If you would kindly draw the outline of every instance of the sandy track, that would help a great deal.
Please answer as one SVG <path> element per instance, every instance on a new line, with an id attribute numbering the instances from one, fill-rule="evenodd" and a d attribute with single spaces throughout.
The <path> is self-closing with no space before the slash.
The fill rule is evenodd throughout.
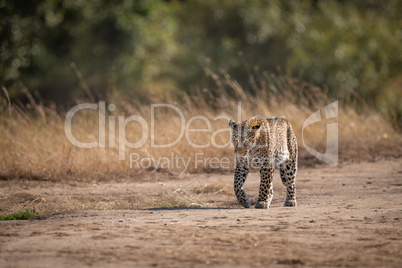
<path id="1" fill-rule="evenodd" d="M 46 215 L 37 220 L 25 221 L 0 222 L 0 267 L 42 267 L 87 266 L 106 267 L 115 266 L 124 267 L 145 266 L 174 267 L 178 266 L 187 267 L 214 266 L 220 267 L 255 266 L 305 266 L 402 267 L 402 159 L 393 159 L 369 163 L 344 164 L 337 168 L 323 166 L 318 168 L 300 169 L 298 176 L 298 208 L 283 208 L 285 190 L 276 174 L 274 182 L 274 200 L 269 210 L 240 209 L 232 195 L 205 194 L 204 200 L 216 200 L 209 208 L 177 209 L 148 208 L 139 210 L 83 211 Z M 232 175 L 194 175 L 191 181 L 172 181 L 164 184 L 175 186 L 191 183 L 205 183 L 218 182 L 231 185 Z M 252 199 L 257 196 L 258 174 L 251 174 L 245 188 Z M 152 194 L 158 183 L 132 183 L 128 185 L 145 194 Z M 113 187 L 117 193 L 120 188 L 126 190 L 127 184 L 109 183 L 107 187 Z M 68 187 L 54 184 L 55 191 L 61 187 L 68 192 Z M 24 189 L 38 194 L 38 188 Z M 12 190 L 3 187 L 3 195 Z M 80 191 L 78 184 L 74 189 Z"/>

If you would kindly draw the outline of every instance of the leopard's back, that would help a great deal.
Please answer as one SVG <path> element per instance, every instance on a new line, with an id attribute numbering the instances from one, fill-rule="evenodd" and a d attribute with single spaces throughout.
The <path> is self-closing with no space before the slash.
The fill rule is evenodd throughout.
<path id="1" fill-rule="evenodd" d="M 295 138 L 292 127 L 286 118 L 282 117 L 272 117 L 267 119 L 269 126 L 269 138 L 272 140 L 269 142 L 272 147 L 275 167 L 279 167 L 283 163 L 288 160 L 292 157 L 294 157 L 294 153 L 295 147 L 297 150 L 297 141 Z"/>

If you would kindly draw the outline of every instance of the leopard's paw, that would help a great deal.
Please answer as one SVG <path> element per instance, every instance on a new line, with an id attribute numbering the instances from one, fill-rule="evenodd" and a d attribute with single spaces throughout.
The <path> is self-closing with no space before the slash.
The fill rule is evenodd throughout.
<path id="1" fill-rule="evenodd" d="M 257 201 L 255 205 L 255 208 L 258 209 L 267 209 L 269 206 L 267 201 L 263 202 L 264 201 Z"/>
<path id="2" fill-rule="evenodd" d="M 286 200 L 284 204 L 284 206 L 292 207 L 296 207 L 297 205 L 297 204 L 296 200 Z"/>

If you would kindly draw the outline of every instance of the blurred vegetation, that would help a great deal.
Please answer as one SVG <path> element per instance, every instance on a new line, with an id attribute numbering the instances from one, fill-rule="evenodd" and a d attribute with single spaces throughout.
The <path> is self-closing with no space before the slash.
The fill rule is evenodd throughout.
<path id="1" fill-rule="evenodd" d="M 302 1 L 257 0 L 253 1 L 240 0 L 234 1 L 203 0 L 181 1 L 141 0 L 132 1 L 122 0 L 113 1 L 99 0 L 88 1 L 76 0 L 0 0 L 0 83 L 9 91 L 11 99 L 24 102 L 26 89 L 30 91 L 34 97 L 46 104 L 71 105 L 77 98 L 98 99 L 110 99 L 117 95 L 128 95 L 143 100 L 168 93 L 184 91 L 191 94 L 205 88 L 214 94 L 219 94 L 213 78 L 205 73 L 206 68 L 213 71 L 223 70 L 236 79 L 245 90 L 252 94 L 259 84 L 251 78 L 274 73 L 294 77 L 326 89 L 331 97 L 359 99 L 378 110 L 392 122 L 395 127 L 402 127 L 402 19 L 402 2 L 398 0 Z"/>
<path id="2" fill-rule="evenodd" d="M 0 221 L 11 220 L 28 220 L 33 218 L 38 215 L 38 214 L 35 209 L 31 210 L 30 211 L 27 207 L 26 211 L 16 212 L 6 215 L 0 215 Z"/>

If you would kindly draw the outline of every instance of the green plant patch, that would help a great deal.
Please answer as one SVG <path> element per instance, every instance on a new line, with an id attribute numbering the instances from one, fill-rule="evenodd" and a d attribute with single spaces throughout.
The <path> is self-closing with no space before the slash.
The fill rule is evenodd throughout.
<path id="1" fill-rule="evenodd" d="M 1 221 L 8 220 L 26 220 L 34 218 L 34 217 L 39 214 L 35 211 L 35 209 L 32 210 L 26 209 L 26 211 L 19 212 L 15 212 L 11 214 L 7 215 L 0 215 L 0 219 Z"/>

